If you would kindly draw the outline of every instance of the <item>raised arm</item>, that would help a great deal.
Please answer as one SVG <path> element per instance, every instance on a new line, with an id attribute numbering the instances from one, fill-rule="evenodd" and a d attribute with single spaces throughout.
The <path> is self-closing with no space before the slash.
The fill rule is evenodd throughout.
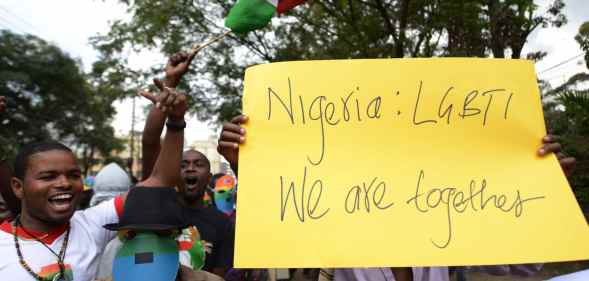
<path id="1" fill-rule="evenodd" d="M 245 129 L 241 125 L 246 123 L 248 121 L 248 117 L 244 115 L 238 115 L 229 122 L 224 124 L 218 142 L 217 150 L 229 163 L 232 169 L 237 176 L 238 172 L 238 167 L 239 145 L 245 143 L 246 139 L 246 133 Z"/>
<path id="2" fill-rule="evenodd" d="M 167 129 L 163 144 L 152 171 L 149 177 L 138 184 L 139 186 L 150 187 L 174 187 L 179 183 L 180 175 L 180 169 L 184 138 L 184 129 L 186 125 L 184 118 L 187 108 L 187 100 L 185 95 L 165 86 L 163 93 L 155 97 L 151 92 L 143 92 L 142 95 L 156 104 L 156 108 L 162 111 L 167 117 L 166 125 Z"/>
<path id="3" fill-rule="evenodd" d="M 160 139 L 166 118 L 165 114 L 155 106 L 153 106 L 148 115 L 143 133 L 142 142 L 142 180 L 147 179 L 151 174 L 157 158 L 159 154 L 161 147 Z M 158 79 L 154 79 L 154 83 L 160 91 L 164 91 L 164 87 L 175 88 L 180 82 L 182 77 L 189 69 L 189 67 L 196 53 L 189 54 L 184 52 L 181 52 L 171 56 L 165 68 L 165 78 L 163 82 Z"/>

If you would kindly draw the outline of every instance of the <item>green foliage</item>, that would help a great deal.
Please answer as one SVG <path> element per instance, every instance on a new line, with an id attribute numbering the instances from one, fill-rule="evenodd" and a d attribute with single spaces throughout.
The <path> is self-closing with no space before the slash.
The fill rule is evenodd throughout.
<path id="1" fill-rule="evenodd" d="M 559 26 L 567 21 L 561 12 L 564 6 L 563 0 L 554 0 L 547 11 L 540 12 L 532 0 L 455 0 L 449 1 L 429 0 L 322 0 L 309 2 L 301 7 L 275 18 L 267 28 L 240 36 L 233 35 L 199 54 L 185 80 L 189 82 L 182 86 L 192 97 L 191 111 L 197 113 L 201 119 L 217 124 L 239 113 L 241 106 L 240 87 L 245 68 L 250 65 L 266 62 L 293 60 L 367 58 L 450 56 L 506 57 L 506 50 L 510 51 L 512 58 L 520 58 L 522 49 L 530 33 L 537 28 L 550 25 Z M 92 42 L 108 61 L 113 62 L 112 68 L 124 69 L 125 59 L 122 55 L 126 49 L 156 48 L 167 55 L 190 48 L 193 44 L 202 42 L 222 32 L 223 19 L 236 1 L 174 0 L 165 1 L 153 0 L 137 0 L 133 1 L 119 1 L 128 5 L 128 11 L 132 16 L 130 21 L 115 21 L 107 34 L 95 37 Z M 161 73 L 162 65 L 148 74 Z"/>
<path id="2" fill-rule="evenodd" d="M 19 35 L 6 31 L 0 31 L 0 94 L 8 98 L 8 108 L 0 118 L 0 141 L 1 155 L 8 159 L 13 158 L 20 145 L 31 142 L 52 139 L 60 140 L 79 152 L 86 164 L 91 164 L 94 152 L 109 155 L 113 149 L 122 149 L 121 142 L 114 137 L 114 129 L 109 125 L 115 110 L 111 105 L 113 98 L 108 95 L 117 96 L 121 93 L 112 93 L 112 89 L 96 80 L 90 84 L 88 78 L 80 69 L 78 63 L 58 48 L 32 35 Z"/>
<path id="3" fill-rule="evenodd" d="M 575 38 L 576 42 L 577 41 L 581 48 L 585 53 L 584 57 L 586 64 L 587 68 L 589 68 L 589 21 L 584 23 L 580 26 L 579 31 Z"/>
<path id="4" fill-rule="evenodd" d="M 565 153 L 577 159 L 577 168 L 575 174 L 570 178 L 570 182 L 575 194 L 585 213 L 589 215 L 589 87 L 586 86 L 589 81 L 589 73 L 585 72 L 581 72 L 574 75 L 561 85 L 553 89 L 546 87 L 542 89 L 545 97 L 544 102 L 544 109 L 547 126 L 550 132 L 561 137 L 561 142 L 565 150 Z M 585 22 L 579 29 L 579 33 L 575 38 L 582 49 L 586 52 L 585 59 L 589 66 L 589 22 Z"/>

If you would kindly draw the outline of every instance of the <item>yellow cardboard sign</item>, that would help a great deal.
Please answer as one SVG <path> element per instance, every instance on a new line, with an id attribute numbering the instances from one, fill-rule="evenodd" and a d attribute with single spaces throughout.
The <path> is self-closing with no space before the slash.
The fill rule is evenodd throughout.
<path id="1" fill-rule="evenodd" d="M 244 85 L 244 111 L 251 119 L 246 126 L 247 141 L 240 151 L 239 192 L 235 262 L 237 267 L 252 268 L 279 267 L 364 267 L 466 265 L 528 263 L 589 259 L 589 228 L 554 155 L 541 158 L 536 153 L 546 132 L 538 89 L 532 63 L 520 60 L 470 59 L 389 59 L 291 62 L 255 66 L 247 69 Z"/>

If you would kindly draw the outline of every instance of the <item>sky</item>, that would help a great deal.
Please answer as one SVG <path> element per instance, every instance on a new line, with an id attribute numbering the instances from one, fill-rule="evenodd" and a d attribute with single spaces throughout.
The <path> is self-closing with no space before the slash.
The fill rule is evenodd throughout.
<path id="1" fill-rule="evenodd" d="M 98 54 L 89 43 L 89 38 L 98 34 L 108 32 L 109 22 L 119 19 L 126 19 L 131 17 L 127 15 L 125 6 L 119 4 L 113 0 L 56 0 L 50 1 L 28 0 L 1 0 L 0 5 L 0 29 L 7 29 L 19 33 L 30 33 L 49 41 L 58 46 L 72 57 L 81 60 L 83 66 L 86 71 L 90 71 L 92 65 L 98 58 Z M 124 101 L 114 103 L 118 113 L 112 123 L 118 136 L 128 135 L 131 129 L 132 111 L 132 100 L 128 99 Z M 185 132 L 186 143 L 190 144 L 195 140 L 205 140 L 212 136 L 216 138 L 217 132 L 193 116 L 186 119 L 188 128 Z M 144 51 L 139 54 L 132 55 L 129 60 L 129 66 L 134 69 L 146 69 L 158 64 L 164 63 L 168 60 L 157 52 Z M 143 113 L 144 106 L 150 102 L 142 98 L 136 98 L 136 107 L 135 130 L 142 130 L 145 123 L 145 117 Z"/>
<path id="2" fill-rule="evenodd" d="M 89 37 L 108 31 L 109 22 L 118 19 L 125 19 L 129 17 L 124 6 L 113 0 L 56 0 L 50 1 L 28 0 L 1 0 L 0 5 L 0 29 L 7 29 L 19 33 L 31 33 L 55 44 L 67 52 L 74 58 L 81 60 L 84 69 L 89 70 L 93 62 L 97 60 L 98 54 L 89 43 Z M 523 50 L 523 54 L 540 50 L 549 52 L 547 56 L 541 61 L 536 64 L 536 71 L 541 79 L 548 80 L 553 86 L 560 84 L 574 74 L 586 70 L 582 57 L 582 52 L 574 38 L 580 24 L 585 21 L 589 21 L 589 0 L 564 0 L 566 4 L 565 12 L 570 23 L 561 28 L 544 28 L 535 30 L 528 38 L 528 42 Z M 126 134 L 130 131 L 132 118 L 131 111 L 132 104 L 130 100 L 115 103 L 118 112 L 112 125 L 120 136 Z M 189 128 L 186 132 L 187 143 L 194 141 L 215 137 L 217 133 L 193 116 L 187 120 Z M 164 57 L 155 52 L 145 51 L 138 54 L 133 54 L 130 59 L 130 67 L 137 69 L 144 69 L 167 61 Z M 149 103 L 142 99 L 137 99 L 137 107 L 136 130 L 142 130 L 145 119 L 142 108 Z M 543 11 L 550 0 L 540 0 L 536 1 Z M 553 67 L 568 60 L 569 61 L 558 67 Z"/>

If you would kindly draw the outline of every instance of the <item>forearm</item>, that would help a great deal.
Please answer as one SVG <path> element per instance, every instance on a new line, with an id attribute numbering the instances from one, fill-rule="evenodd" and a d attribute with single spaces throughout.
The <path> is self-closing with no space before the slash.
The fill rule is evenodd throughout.
<path id="1" fill-rule="evenodd" d="M 238 176 L 238 164 L 236 163 L 230 163 L 230 167 L 234 173 L 237 179 Z"/>
<path id="2" fill-rule="evenodd" d="M 143 132 L 142 143 L 142 180 L 147 179 L 151 174 L 159 154 L 161 146 L 161 141 L 160 139 L 166 118 L 165 114 L 160 110 L 153 106 L 148 115 Z"/>
<path id="3" fill-rule="evenodd" d="M 180 178 L 180 173 L 184 136 L 184 130 L 177 131 L 168 129 L 166 133 L 163 144 L 150 177 L 152 179 L 164 186 L 173 187 L 177 185 Z"/>

